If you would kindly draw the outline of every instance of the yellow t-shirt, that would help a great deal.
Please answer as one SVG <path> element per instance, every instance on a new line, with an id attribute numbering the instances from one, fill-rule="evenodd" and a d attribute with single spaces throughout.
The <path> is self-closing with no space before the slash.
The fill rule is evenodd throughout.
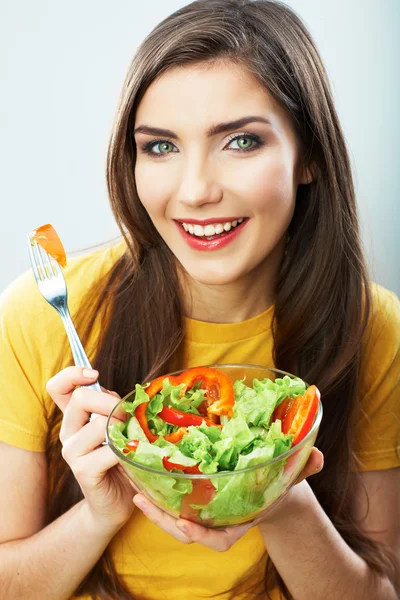
<path id="1" fill-rule="evenodd" d="M 60 369 L 73 363 L 69 348 L 60 360 L 60 348 L 67 348 L 65 331 L 57 313 L 40 295 L 32 275 L 29 271 L 15 281 L 3 294 L 0 301 L 0 440 L 31 451 L 45 452 L 49 434 L 47 422 L 52 403 L 45 389 L 46 381 Z M 258 528 L 251 529 L 227 552 L 219 553 L 197 544 L 183 545 L 151 523 L 140 511 L 136 510 L 130 520 L 113 539 L 111 545 L 116 567 L 137 600 L 193 600 L 214 596 L 232 587 L 256 562 L 260 562 L 260 573 L 264 572 L 265 560 L 261 561 L 265 548 Z M 400 435 L 400 303 L 394 294 L 374 285 L 372 289 L 375 302 L 367 354 L 363 367 L 361 398 L 364 411 L 356 432 L 356 450 L 361 470 L 386 469 L 400 465 L 399 439 Z M 176 369 L 215 363 L 248 363 L 273 366 L 271 326 L 272 307 L 262 314 L 241 323 L 227 324 L 208 323 L 185 318 L 186 334 L 180 354 L 176 358 Z M 83 295 L 97 279 L 105 275 L 123 249 L 123 244 L 118 245 L 70 260 L 65 272 L 68 287 L 70 311 L 73 319 Z M 86 348 L 90 360 L 94 357 L 97 337 L 95 331 Z M 224 600 L 229 597 L 225 594 L 218 597 Z"/>

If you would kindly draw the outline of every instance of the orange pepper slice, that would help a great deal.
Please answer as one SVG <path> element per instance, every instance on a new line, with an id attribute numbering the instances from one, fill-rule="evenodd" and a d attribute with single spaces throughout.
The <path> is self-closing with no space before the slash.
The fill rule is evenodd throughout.
<path id="1" fill-rule="evenodd" d="M 53 226 L 49 224 L 46 224 L 32 231 L 30 235 L 32 239 L 36 240 L 37 244 L 39 245 L 51 256 L 59 263 L 61 267 L 65 267 L 67 262 L 65 250 L 59 237 Z"/>

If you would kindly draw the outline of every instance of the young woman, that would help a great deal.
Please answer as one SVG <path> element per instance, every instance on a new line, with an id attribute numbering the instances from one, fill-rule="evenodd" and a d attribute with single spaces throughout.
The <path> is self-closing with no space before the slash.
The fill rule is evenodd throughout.
<path id="1" fill-rule="evenodd" d="M 96 372 L 75 368 L 58 315 L 41 297 L 29 272 L 3 294 L 1 330 L 0 471 L 0 598 L 64 600 L 74 597 L 132 600 L 183 600 L 201 598 L 309 598 L 396 600 L 398 591 L 399 507 L 399 424 L 400 308 L 396 295 L 368 282 L 361 251 L 353 187 L 348 156 L 325 72 L 312 40 L 298 17 L 286 5 L 265 0 L 200 0 L 181 9 L 157 26 L 138 50 L 124 84 L 108 155 L 108 194 L 123 237 L 116 245 L 70 261 L 65 271 L 72 314 Z M 216 531 L 165 514 L 132 489 L 108 446 L 102 446 L 106 419 L 116 400 L 134 388 L 135 383 L 194 365 L 233 362 L 275 365 L 319 386 L 325 412 L 316 446 L 299 482 L 259 524 Z M 104 393 L 84 388 L 99 377 Z M 89 423 L 90 412 L 103 415 Z"/>

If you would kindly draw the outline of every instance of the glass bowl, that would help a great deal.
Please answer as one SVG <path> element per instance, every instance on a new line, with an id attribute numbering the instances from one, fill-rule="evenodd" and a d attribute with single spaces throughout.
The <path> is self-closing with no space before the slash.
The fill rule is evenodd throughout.
<path id="1" fill-rule="evenodd" d="M 137 489 L 162 510 L 176 518 L 185 518 L 210 528 L 218 528 L 237 525 L 252 521 L 257 517 L 268 512 L 287 492 L 294 485 L 306 463 L 316 439 L 322 416 L 322 403 L 320 402 L 312 427 L 304 439 L 285 453 L 265 462 L 239 470 L 218 472 L 213 474 L 195 474 L 179 473 L 157 470 L 135 462 L 123 454 L 113 443 L 109 435 L 109 428 L 113 417 L 123 420 L 131 416 L 122 408 L 122 402 L 134 400 L 135 390 L 118 402 L 109 415 L 106 428 L 106 439 L 111 449 L 117 456 L 120 464 Z M 227 374 L 233 383 L 237 380 L 245 378 L 243 382 L 252 387 L 254 378 L 261 380 L 267 378 L 273 380 L 286 376 L 295 377 L 291 374 L 277 369 L 248 364 L 214 364 L 206 366 L 218 369 Z M 180 375 L 183 370 L 165 375 Z"/>

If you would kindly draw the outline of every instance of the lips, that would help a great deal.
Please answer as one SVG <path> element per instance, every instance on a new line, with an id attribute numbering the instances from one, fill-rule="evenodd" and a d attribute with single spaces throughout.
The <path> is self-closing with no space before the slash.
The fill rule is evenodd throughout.
<path id="1" fill-rule="evenodd" d="M 214 236 L 210 239 L 203 237 L 198 237 L 185 231 L 182 224 L 179 222 L 175 221 L 178 230 L 188 245 L 195 250 L 210 251 L 220 249 L 228 245 L 239 237 L 249 221 L 247 217 L 242 223 L 228 232 Z M 195 223 L 193 224 L 208 224 L 204 221 Z"/>
<path id="2" fill-rule="evenodd" d="M 230 222 L 241 219 L 245 219 L 246 217 L 242 216 L 224 217 L 220 217 L 207 219 L 203 220 L 193 219 L 187 218 L 189 219 L 173 219 L 176 221 L 174 222 L 192 224 L 194 225 L 197 224 L 203 226 L 210 224 L 221 223 L 225 223 Z"/>

